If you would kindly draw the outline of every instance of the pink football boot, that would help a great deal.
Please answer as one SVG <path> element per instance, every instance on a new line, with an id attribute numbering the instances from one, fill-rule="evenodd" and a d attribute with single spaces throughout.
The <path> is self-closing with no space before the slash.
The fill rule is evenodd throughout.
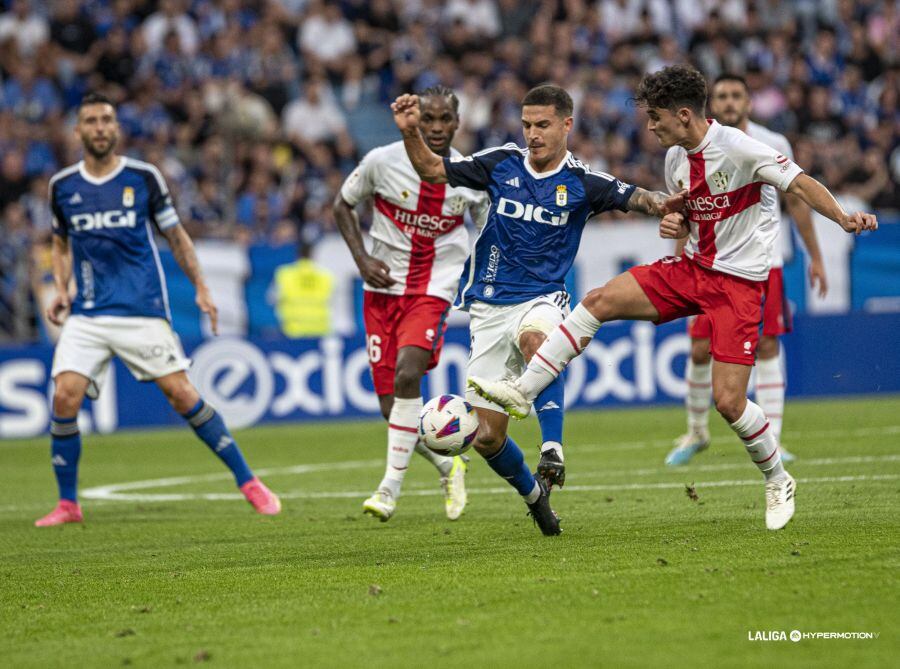
<path id="1" fill-rule="evenodd" d="M 265 515 L 277 515 L 281 509 L 281 503 L 279 498 L 270 490 L 256 477 L 253 478 L 239 488 L 245 497 L 258 513 Z"/>
<path id="2" fill-rule="evenodd" d="M 34 526 L 41 527 L 45 527 L 59 525 L 67 523 L 79 523 L 83 522 L 83 516 L 81 508 L 78 503 L 68 500 L 62 499 L 50 513 L 36 521 Z"/>

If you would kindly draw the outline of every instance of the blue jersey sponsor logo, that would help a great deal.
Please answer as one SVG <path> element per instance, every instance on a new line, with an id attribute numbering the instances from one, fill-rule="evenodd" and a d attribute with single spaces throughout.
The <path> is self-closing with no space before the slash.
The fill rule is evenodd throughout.
<path id="1" fill-rule="evenodd" d="M 124 212 L 120 210 L 79 214 L 74 214 L 70 217 L 69 222 L 73 231 L 78 232 L 85 232 L 94 230 L 118 228 L 135 228 L 137 219 L 136 212 L 132 211 Z"/>

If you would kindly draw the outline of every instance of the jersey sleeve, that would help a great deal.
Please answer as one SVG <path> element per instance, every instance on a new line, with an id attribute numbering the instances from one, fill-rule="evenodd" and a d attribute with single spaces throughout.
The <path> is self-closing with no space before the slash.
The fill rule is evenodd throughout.
<path id="1" fill-rule="evenodd" d="M 750 168 L 753 174 L 760 180 L 777 188 L 782 191 L 786 191 L 795 178 L 804 171 L 788 156 L 776 149 L 745 136 L 744 140 L 738 144 L 741 157 Z"/>
<path id="2" fill-rule="evenodd" d="M 345 180 L 340 191 L 343 200 L 352 207 L 372 196 L 375 190 L 375 174 L 377 167 L 377 155 L 374 150 L 369 152 Z"/>
<path id="3" fill-rule="evenodd" d="M 55 183 L 51 183 L 49 190 L 49 200 L 51 216 L 51 226 L 53 234 L 65 239 L 69 236 L 65 217 L 58 203 L 56 195 L 57 189 Z"/>
<path id="4" fill-rule="evenodd" d="M 627 204 L 636 187 L 630 184 L 621 181 L 606 173 L 589 171 L 585 173 L 584 182 L 587 200 L 590 202 L 591 216 L 607 211 L 615 210 L 628 211 Z"/>
<path id="5" fill-rule="evenodd" d="M 157 169 L 153 168 L 152 173 L 153 179 L 148 179 L 149 193 L 149 205 L 151 217 L 160 231 L 179 225 L 180 220 L 174 206 L 172 198 L 167 185 L 162 175 Z"/>
<path id="6" fill-rule="evenodd" d="M 506 145 L 502 147 L 492 147 L 468 156 L 454 156 L 443 158 L 444 167 L 450 185 L 456 187 L 464 187 L 476 190 L 487 190 L 491 181 L 491 174 L 495 166 L 507 157 L 513 149 L 518 150 L 515 145 Z"/>
<path id="7" fill-rule="evenodd" d="M 486 194 L 481 194 L 477 201 L 472 204 L 469 210 L 472 221 L 477 231 L 481 231 L 486 223 L 490 209 L 491 204 L 490 199 Z"/>

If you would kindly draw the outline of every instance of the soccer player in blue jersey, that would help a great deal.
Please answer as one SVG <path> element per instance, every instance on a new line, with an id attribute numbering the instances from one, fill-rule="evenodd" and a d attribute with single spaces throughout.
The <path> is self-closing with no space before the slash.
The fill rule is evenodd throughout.
<path id="1" fill-rule="evenodd" d="M 518 375 L 548 335 L 568 314 L 569 296 L 563 283 L 576 255 L 586 220 L 597 214 L 616 209 L 661 216 L 681 208 L 681 197 L 645 191 L 605 173 L 592 171 L 567 150 L 567 136 L 573 125 L 573 102 L 567 92 L 556 85 L 541 85 L 528 92 L 522 103 L 522 120 L 526 149 L 513 144 L 488 149 L 467 157 L 442 158 L 429 149 L 418 130 L 420 112 L 417 96 L 403 95 L 392 104 L 395 121 L 401 131 L 408 156 L 423 180 L 488 191 L 491 202 L 488 218 L 463 271 L 457 305 L 470 312 L 471 349 L 468 375 L 497 380 Z M 507 434 L 509 416 L 502 407 L 468 390 L 467 397 L 478 412 L 480 429 L 474 446 L 496 472 L 519 491 L 544 535 L 560 534 L 559 520 L 549 505 L 550 487 L 564 483 L 565 473 L 562 451 L 563 380 L 559 377 L 533 400 L 545 439 L 537 479 L 527 467 L 522 452 Z"/>
<path id="2" fill-rule="evenodd" d="M 273 515 L 280 511 L 280 500 L 251 471 L 220 415 L 202 399 L 185 372 L 190 364 L 171 325 L 165 278 L 153 236 L 156 229 L 166 237 L 176 260 L 196 288 L 196 305 L 210 317 L 214 334 L 217 329 L 217 311 L 201 272 L 191 239 L 181 225 L 162 175 L 153 165 L 115 154 L 119 131 L 114 104 L 102 95 L 88 94 L 80 104 L 76 129 L 84 148 L 84 160 L 55 174 L 49 183 L 53 231 L 52 263 L 57 295 L 48 310 L 50 321 L 62 326 L 51 373 L 55 381 L 51 426 L 51 454 L 61 499 L 55 509 L 34 524 L 41 527 L 83 521 L 82 511 L 77 501 L 77 473 L 82 444 L 76 418 L 85 396 L 97 398 L 100 380 L 113 355 L 118 356 L 139 381 L 154 381 L 199 437 L 230 468 L 242 493 L 259 513 Z M 74 272 L 78 292 L 71 298 L 69 286 Z"/>

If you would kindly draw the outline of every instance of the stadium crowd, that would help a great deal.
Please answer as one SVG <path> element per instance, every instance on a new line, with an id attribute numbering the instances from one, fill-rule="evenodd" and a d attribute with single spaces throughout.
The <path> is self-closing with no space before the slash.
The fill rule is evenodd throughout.
<path id="1" fill-rule="evenodd" d="M 308 241 L 333 228 L 330 204 L 343 179 L 377 136 L 390 138 L 389 100 L 401 93 L 443 83 L 458 91 L 462 126 L 455 145 L 464 152 L 521 139 L 519 103 L 529 87 L 548 80 L 567 87 L 577 104 L 571 150 L 591 166 L 644 185 L 662 188 L 663 153 L 630 99 L 643 73 L 688 60 L 712 78 L 725 71 L 745 74 L 752 91 L 755 119 L 792 139 L 798 163 L 838 192 L 852 192 L 878 209 L 897 209 L 900 174 L 897 37 L 900 32 L 900 3 L 890 0 L 574 0 L 350 0 L 326 2 L 319 0 L 6 0 L 0 26 L 0 339 L 32 336 L 13 315 L 33 303 L 28 286 L 47 268 L 45 243 L 51 230 L 46 183 L 54 171 L 79 160 L 79 143 L 71 131 L 77 103 L 87 90 L 100 90 L 118 101 L 123 152 L 158 165 L 168 180 L 183 221 L 193 236 L 277 244 L 303 237 Z"/>

